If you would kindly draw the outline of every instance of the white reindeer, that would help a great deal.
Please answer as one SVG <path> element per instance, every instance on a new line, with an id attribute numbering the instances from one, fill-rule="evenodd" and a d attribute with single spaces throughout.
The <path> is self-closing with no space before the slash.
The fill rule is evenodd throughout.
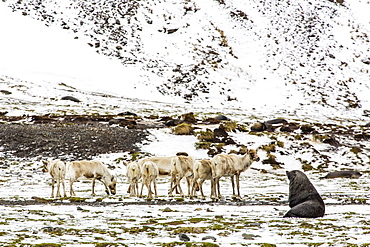
<path id="1" fill-rule="evenodd" d="M 211 181 L 211 198 L 215 196 L 215 190 L 214 181 L 212 177 L 212 168 L 211 170 L 212 161 L 208 159 L 203 159 L 205 160 L 199 160 L 194 163 L 193 174 L 194 174 L 192 188 L 191 195 L 193 198 L 196 194 L 196 190 L 199 188 L 202 198 L 205 199 L 204 193 L 203 190 L 203 183 L 206 179 Z"/>
<path id="2" fill-rule="evenodd" d="M 138 161 L 139 165 L 141 166 L 144 162 L 148 161 L 152 161 L 153 162 L 157 165 L 159 173 L 159 175 L 163 175 L 167 176 L 171 175 L 172 169 L 173 171 L 173 167 L 171 164 L 171 159 L 174 157 L 147 157 Z"/>
<path id="3" fill-rule="evenodd" d="M 172 178 L 170 191 L 169 192 L 169 196 L 173 196 L 172 195 L 173 190 L 177 187 L 179 190 L 180 196 L 184 195 L 180 184 L 181 180 L 185 177 L 187 181 L 188 189 L 188 196 L 192 195 L 191 194 L 191 184 L 193 173 L 194 162 L 194 158 L 190 156 L 175 156 L 171 159 L 171 163 L 173 167 L 173 169 L 171 173 Z"/>
<path id="4" fill-rule="evenodd" d="M 154 162 L 150 161 L 145 161 L 141 166 L 142 181 L 142 185 L 140 193 L 140 198 L 142 195 L 144 184 L 147 188 L 148 192 L 148 198 L 153 198 L 153 193 L 151 189 L 151 185 L 153 182 L 154 192 L 154 197 L 157 198 L 157 189 L 156 180 L 159 174 L 159 171 L 157 166 Z"/>
<path id="5" fill-rule="evenodd" d="M 64 195 L 66 198 L 65 183 L 66 167 L 64 162 L 58 159 L 54 160 L 43 161 L 43 170 L 49 172 L 52 178 L 52 182 L 51 186 L 52 188 L 51 197 L 54 198 L 54 191 L 55 183 L 57 183 L 57 188 L 56 197 L 61 197 L 60 192 L 60 184 L 62 184 Z"/>
<path id="6" fill-rule="evenodd" d="M 211 166 L 212 170 L 212 174 L 216 188 L 215 193 L 216 191 L 215 198 L 222 198 L 220 191 L 220 185 L 219 181 L 222 176 L 230 176 L 232 185 L 233 193 L 233 197 L 240 198 L 240 185 L 239 181 L 241 172 L 243 172 L 248 169 L 251 165 L 253 161 L 260 161 L 256 151 L 252 149 L 249 149 L 246 154 L 242 156 L 233 154 L 220 154 L 213 157 Z M 235 194 L 235 189 L 234 178 L 235 176 L 235 180 L 237 189 L 237 194 Z"/>
<path id="7" fill-rule="evenodd" d="M 116 195 L 116 180 L 115 176 L 111 175 L 107 168 L 102 162 L 93 160 L 91 161 L 84 160 L 82 161 L 76 161 L 70 162 L 67 166 L 67 174 L 69 175 L 70 183 L 70 190 L 71 196 L 74 196 L 75 194 L 73 190 L 73 184 L 77 179 L 82 178 L 92 179 L 92 195 L 95 195 L 95 180 L 99 180 L 103 183 L 105 187 L 105 192 L 109 195 L 111 194 Z"/>
<path id="8" fill-rule="evenodd" d="M 166 176 L 171 176 L 172 172 L 174 168 L 173 164 L 171 162 L 172 158 L 176 156 L 171 156 L 173 157 L 150 157 L 144 158 L 138 161 L 140 167 L 143 163 L 147 161 L 151 161 L 155 163 L 158 168 L 159 174 L 159 175 Z M 170 190 L 173 186 L 173 182 L 171 178 Z M 179 189 L 176 186 L 176 192 L 178 193 L 177 189 Z"/>
<path id="9" fill-rule="evenodd" d="M 142 175 L 139 165 L 137 162 L 129 162 L 131 163 L 127 164 L 127 168 L 126 175 L 129 181 L 129 190 L 130 196 L 138 196 L 139 194 L 139 181 Z"/>

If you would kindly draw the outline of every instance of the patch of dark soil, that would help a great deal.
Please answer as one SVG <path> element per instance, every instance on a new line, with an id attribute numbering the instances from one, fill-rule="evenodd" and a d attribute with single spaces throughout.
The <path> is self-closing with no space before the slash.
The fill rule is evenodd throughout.
<path id="1" fill-rule="evenodd" d="M 166 205 L 212 205 L 235 206 L 241 206 L 264 205 L 287 205 L 288 202 L 284 201 L 282 202 L 258 201 L 236 200 L 207 201 L 203 200 L 179 201 L 170 199 L 166 200 L 164 199 L 142 200 L 138 201 L 136 200 L 123 202 L 117 201 L 101 202 L 103 201 L 69 201 L 58 199 L 45 199 L 36 197 L 29 200 L 6 200 L 0 199 L 0 206 L 13 206 L 18 205 L 22 206 L 35 205 L 46 205 L 51 204 L 56 205 L 87 206 L 100 206 L 119 205 L 123 206 L 138 205 L 159 205 L 157 206 Z"/>
<path id="2" fill-rule="evenodd" d="M 192 200 L 180 201 L 172 199 L 135 200 L 122 202 L 120 201 L 111 201 L 105 202 L 100 200 L 92 201 L 77 200 L 73 200 L 67 201 L 66 198 L 62 199 L 50 199 L 38 198 L 33 197 L 32 199 L 26 200 L 8 200 L 0 199 L 0 206 L 13 206 L 46 205 L 50 204 L 54 205 L 73 206 L 90 206 L 95 207 L 115 205 L 125 206 L 138 205 L 155 205 L 159 206 L 184 205 L 205 205 L 216 206 L 214 205 L 223 206 L 283 206 L 288 205 L 288 202 L 284 200 L 279 201 L 259 200 L 236 200 L 230 199 L 217 201 L 197 200 Z M 327 206 L 338 205 L 354 205 L 365 204 L 369 197 L 361 198 L 353 198 L 350 200 L 341 200 L 334 195 L 325 195 L 326 198 L 332 198 L 338 200 L 338 202 L 326 203 Z M 350 198 L 352 195 L 340 195 L 344 198 Z"/>
<path id="3" fill-rule="evenodd" d="M 149 133 L 143 129 L 128 129 L 117 126 L 111 126 L 104 124 L 34 124 L 30 125 L 18 124 L 2 124 L 0 127 L 0 144 L 3 154 L 20 158 L 45 157 L 62 158 L 87 159 L 100 154 L 120 152 L 135 151 L 139 150 L 138 145 L 147 139 Z"/>

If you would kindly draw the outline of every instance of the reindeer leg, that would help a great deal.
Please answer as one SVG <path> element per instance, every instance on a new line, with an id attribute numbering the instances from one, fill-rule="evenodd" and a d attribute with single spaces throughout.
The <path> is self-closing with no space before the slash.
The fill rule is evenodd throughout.
<path id="1" fill-rule="evenodd" d="M 176 184 L 176 178 L 175 176 L 171 176 L 171 179 L 169 192 L 169 196 L 172 197 L 173 195 L 172 193 L 175 188 L 177 189 Z"/>
<path id="2" fill-rule="evenodd" d="M 176 182 L 176 176 L 172 175 L 171 176 L 171 180 L 170 185 L 169 196 L 172 196 L 172 193 L 175 189 L 175 194 L 179 194 L 179 192 Z"/>
<path id="3" fill-rule="evenodd" d="M 212 192 L 211 190 L 211 199 L 217 200 L 216 199 L 218 198 L 217 189 L 217 178 L 212 178 L 214 184 L 214 188 Z"/>
<path id="4" fill-rule="evenodd" d="M 230 175 L 232 186 L 232 188 L 233 192 L 232 197 L 236 197 L 235 190 L 234 175 L 232 175 L 231 177 Z"/>
<path id="5" fill-rule="evenodd" d="M 153 180 L 153 184 L 155 196 L 156 199 L 158 197 L 157 192 L 157 188 L 156 179 Z"/>
<path id="6" fill-rule="evenodd" d="M 93 177 L 92 180 L 92 195 L 95 195 L 94 189 L 95 187 L 95 179 L 97 178 Z"/>
<path id="7" fill-rule="evenodd" d="M 130 181 L 130 186 L 129 184 L 130 190 L 130 196 L 132 196 L 136 197 L 137 195 L 137 186 L 136 188 L 137 184 L 137 181 Z"/>
<path id="8" fill-rule="evenodd" d="M 128 192 L 130 196 L 135 196 L 135 181 L 131 180 L 129 180 L 129 190 L 126 192 Z"/>
<path id="9" fill-rule="evenodd" d="M 151 183 L 150 178 L 148 178 L 147 182 L 146 185 L 147 183 L 148 193 L 148 198 L 152 198 L 152 193 L 153 195 L 151 188 Z"/>
<path id="10" fill-rule="evenodd" d="M 54 198 L 54 192 L 55 180 L 56 179 L 52 178 L 52 186 L 51 184 L 52 187 L 51 198 Z"/>
<path id="11" fill-rule="evenodd" d="M 64 197 L 68 196 L 66 195 L 65 184 L 65 180 L 66 179 L 62 178 L 62 183 L 63 191 L 64 195 L 63 193 Z"/>
<path id="12" fill-rule="evenodd" d="M 209 197 L 214 198 L 215 196 L 215 184 L 214 179 L 211 179 L 211 196 Z"/>
<path id="13" fill-rule="evenodd" d="M 75 193 L 73 189 L 73 183 L 74 183 L 73 179 L 70 179 L 70 192 L 71 196 L 75 196 Z"/>
<path id="14" fill-rule="evenodd" d="M 178 186 L 180 192 L 180 196 L 183 197 L 184 197 L 184 195 L 181 187 L 180 184 L 182 178 L 180 178 L 175 182 L 177 182 L 177 186 Z"/>
<path id="15" fill-rule="evenodd" d="M 206 199 L 205 198 L 203 190 L 203 184 L 204 180 L 202 178 L 199 182 L 198 180 L 198 187 L 200 191 L 202 198 L 202 199 Z"/>
<path id="16" fill-rule="evenodd" d="M 135 183 L 135 196 L 138 197 L 139 195 L 139 183 L 138 179 Z"/>
<path id="17" fill-rule="evenodd" d="M 129 194 L 130 196 L 134 196 L 135 194 L 135 187 L 133 186 L 135 186 L 133 181 L 130 181 L 129 183 L 129 187 L 130 189 Z"/>
<path id="18" fill-rule="evenodd" d="M 127 193 L 130 193 L 131 196 L 131 181 L 130 184 L 127 190 Z"/>
<path id="19" fill-rule="evenodd" d="M 143 177 L 141 189 L 139 196 L 140 197 L 142 197 L 143 188 L 145 183 L 145 181 Z"/>
<path id="20" fill-rule="evenodd" d="M 237 193 L 238 197 L 238 199 L 241 199 L 240 192 L 240 180 L 239 182 L 240 178 L 240 174 L 238 172 L 236 175 L 236 183 L 238 195 Z"/>
<path id="21" fill-rule="evenodd" d="M 191 195 L 191 183 L 192 179 L 191 176 L 187 176 L 186 178 L 188 189 L 188 197 L 192 196 Z"/>
<path id="22" fill-rule="evenodd" d="M 220 183 L 219 182 L 220 178 L 218 178 L 220 177 L 216 178 L 215 182 L 217 191 L 216 192 L 216 198 L 221 199 L 222 197 L 220 190 Z"/>
<path id="23" fill-rule="evenodd" d="M 57 192 L 56 197 L 60 197 L 60 178 L 58 178 L 56 179 L 57 185 Z"/>
<path id="24" fill-rule="evenodd" d="M 195 197 L 196 193 L 196 188 L 198 184 L 197 185 L 196 179 L 193 179 L 193 181 L 191 191 L 191 197 Z"/>
<path id="25" fill-rule="evenodd" d="M 180 192 L 179 193 L 179 188 L 177 186 L 176 177 L 174 180 L 173 191 L 175 188 L 175 194 L 179 194 Z"/>

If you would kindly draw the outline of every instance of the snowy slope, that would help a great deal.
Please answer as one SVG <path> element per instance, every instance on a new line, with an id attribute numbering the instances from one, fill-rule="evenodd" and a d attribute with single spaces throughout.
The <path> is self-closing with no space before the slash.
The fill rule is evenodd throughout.
<path id="1" fill-rule="evenodd" d="M 366 14 L 369 4 L 364 1 L 340 4 L 324 0 L 290 2 L 286 1 L 272 2 L 248 1 L 131 1 L 119 3 L 112 1 L 42 1 L 32 1 L 8 1 L 1 3 L 2 35 L 7 38 L 0 41 L 2 55 L 0 70 L 2 75 L 25 80 L 34 83 L 42 83 L 58 85 L 62 83 L 80 90 L 107 93 L 118 96 L 172 102 L 190 102 L 204 107 L 237 108 L 250 112 L 255 109 L 269 114 L 306 115 L 333 117 L 352 116 L 349 118 L 360 118 L 364 110 L 369 109 L 369 66 L 369 19 Z M 30 17 L 39 21 L 30 21 Z M 16 11 L 12 15 L 10 9 Z"/>

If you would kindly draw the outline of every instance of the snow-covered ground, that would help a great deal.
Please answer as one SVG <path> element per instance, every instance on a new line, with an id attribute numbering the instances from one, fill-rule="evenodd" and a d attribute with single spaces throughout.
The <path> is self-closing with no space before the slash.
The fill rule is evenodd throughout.
<path id="1" fill-rule="evenodd" d="M 299 73 L 289 71 L 285 65 L 274 64 L 278 73 L 266 70 L 265 57 L 275 49 L 268 41 L 256 44 L 257 37 L 275 35 L 278 43 L 283 39 L 269 28 L 273 15 L 268 18 L 257 11 L 257 2 L 236 1 L 231 6 L 236 9 L 243 9 L 254 24 L 246 28 L 238 27 L 227 29 L 227 19 L 216 1 L 198 1 L 196 7 L 200 9 L 186 20 L 173 19 L 167 23 L 163 22 L 142 26 L 146 30 L 141 36 L 148 56 L 166 57 L 167 63 L 191 64 L 190 42 L 184 42 L 184 38 L 204 40 L 201 47 L 212 46 L 221 30 L 227 30 L 228 42 L 239 59 L 223 57 L 228 62 L 219 74 L 211 74 L 208 79 L 212 80 L 219 76 L 235 83 L 225 84 L 239 100 L 225 101 L 218 88 L 212 88 L 208 96 L 189 103 L 172 95 L 161 95 L 156 88 L 167 78 L 134 64 L 122 65 L 117 58 L 99 55 L 85 43 L 92 42 L 85 36 L 71 33 L 54 26 L 47 27 L 40 22 L 12 11 L 5 2 L 0 2 L 0 89 L 12 94 L 0 94 L 0 111 L 12 116 L 47 114 L 115 114 L 129 110 L 140 115 L 178 116 L 189 111 L 207 117 L 222 113 L 241 123 L 280 117 L 304 123 L 331 123 L 344 126 L 358 126 L 357 131 L 361 131 L 361 126 L 369 122 L 369 117 L 364 115 L 364 110 L 369 110 L 369 75 L 364 64 L 358 61 L 370 57 L 367 42 L 352 41 L 352 24 L 369 36 L 368 10 L 370 5 L 365 1 L 353 1 L 332 20 L 334 34 L 340 38 L 332 53 L 350 65 L 343 70 L 332 67 L 337 77 L 329 82 L 322 71 L 306 71 L 318 81 L 325 81 L 318 89 L 327 88 L 332 107 L 312 103 L 315 96 L 282 79 L 283 72 L 294 74 L 293 79 L 306 72 L 303 65 Z M 0 243 L 4 245 L 13 243 L 17 246 L 44 243 L 59 243 L 65 246 L 96 246 L 100 243 L 132 246 L 136 245 L 161 246 L 165 243 L 180 241 L 177 235 L 183 231 L 197 244 L 206 236 L 213 236 L 219 246 L 261 246 L 261 242 L 281 246 L 304 246 L 311 245 L 332 246 L 365 245 L 370 243 L 369 224 L 369 152 L 365 142 L 360 143 L 363 151 L 357 154 L 350 152 L 350 145 L 335 149 L 310 137 L 304 142 L 309 144 L 307 149 L 296 149 L 301 144 L 285 134 L 265 135 L 254 135 L 239 132 L 231 134 L 236 141 L 257 148 L 277 140 L 285 144 L 274 154 L 285 167 L 275 170 L 259 161 L 243 174 L 241 183 L 243 198 L 250 205 L 238 206 L 230 200 L 231 188 L 227 178 L 222 180 L 222 191 L 230 205 L 222 205 L 208 200 L 197 205 L 125 205 L 125 203 L 145 200 L 128 198 L 124 164 L 114 162 L 125 154 L 103 154 L 96 158 L 115 166 L 114 173 L 119 176 L 117 196 L 106 197 L 100 183 L 96 197 L 89 196 L 90 183 L 75 183 L 78 197 L 93 201 L 100 199 L 118 204 L 107 206 L 76 206 L 56 204 L 25 206 L 1 206 Z M 355 169 L 364 173 L 360 179 L 319 180 L 324 174 L 314 170 L 306 173 L 327 204 L 325 217 L 317 219 L 286 219 L 281 217 L 288 209 L 288 183 L 285 170 L 302 169 L 301 160 L 310 160 L 316 168 L 322 161 L 316 151 L 329 158 L 327 170 Z M 40 171 L 40 158 L 27 160 L 0 160 L 0 200 L 30 200 L 34 197 L 50 198 L 50 176 Z M 152 129 L 151 141 L 142 145 L 142 151 L 161 156 L 173 155 L 178 151 L 186 151 L 197 159 L 208 158 L 206 151 L 194 149 L 195 136 L 175 136 L 167 129 Z M 344 95 L 332 82 L 351 77 L 356 81 L 347 81 L 349 90 L 356 93 L 363 108 L 346 108 L 339 102 L 337 106 L 333 102 Z M 185 23 L 196 27 L 167 39 L 157 30 L 165 24 L 171 29 Z M 166 9 L 149 1 L 156 14 L 165 16 L 178 11 L 178 5 L 168 5 Z M 167 197 L 168 178 L 161 178 L 159 182 L 160 200 L 177 200 Z M 218 29 L 208 30 L 212 35 L 205 34 L 209 19 L 217 20 Z M 276 51 L 276 59 L 291 56 L 285 49 Z M 81 103 L 59 100 L 66 95 L 77 97 Z M 246 31 L 250 30 L 251 40 L 240 42 Z M 294 7 L 287 12 L 278 12 L 285 16 L 297 14 Z M 316 10 L 306 2 L 303 7 L 311 13 Z M 207 8 L 215 10 L 204 19 Z M 266 152 L 258 151 L 261 159 L 266 158 Z M 209 195 L 209 182 L 205 183 L 205 192 Z M 346 44 L 345 49 L 339 49 L 339 44 Z M 241 70 L 237 64 L 247 64 Z M 351 21 L 340 18 L 347 15 Z"/>
<path id="2" fill-rule="evenodd" d="M 187 234 L 193 243 L 211 242 L 220 246 L 259 246 L 263 243 L 275 244 L 279 246 L 288 246 L 292 245 L 303 246 L 318 244 L 322 246 L 347 246 L 351 244 L 360 246 L 370 242 L 370 237 L 368 229 L 370 213 L 368 204 L 349 204 L 369 200 L 368 174 L 356 180 L 345 179 L 327 180 L 318 180 L 318 174 L 307 173 L 326 203 L 326 213 L 323 218 L 313 219 L 303 219 L 281 218 L 289 208 L 286 201 L 288 197 L 288 182 L 282 171 L 275 174 L 269 173 L 263 174 L 252 169 L 243 174 L 241 183 L 243 199 L 248 205 L 239 205 L 231 200 L 231 186 L 227 179 L 223 179 L 221 184 L 226 204 L 213 203 L 209 198 L 204 201 L 185 199 L 184 205 L 164 205 L 161 201 L 173 202 L 180 198 L 168 198 L 167 193 L 169 185 L 168 178 L 160 178 L 158 182 L 159 202 L 149 205 L 132 205 L 134 201 L 143 203 L 144 199 L 130 198 L 127 193 L 128 184 L 124 174 L 126 168 L 122 165 L 117 165 L 115 171 L 119 176 L 117 195 L 107 198 L 101 183 L 97 184 L 97 196 L 90 196 L 91 182 L 74 183 L 77 198 L 91 202 L 101 199 L 105 202 L 116 202 L 107 206 L 69 205 L 69 198 L 62 199 L 65 204 L 54 203 L 24 206 L 1 206 L 1 218 L 0 231 L 2 235 L 0 239 L 1 244 L 18 242 L 23 244 L 54 243 L 64 246 L 95 246 L 99 243 L 133 246 L 138 245 L 161 246 L 166 243 L 181 242 L 178 237 L 179 232 Z M 50 198 L 50 176 L 40 171 L 38 162 L 25 164 L 15 162 L 2 169 L 1 200 L 29 200 L 33 197 Z M 206 195 L 209 195 L 210 182 L 206 181 L 204 186 Z M 213 236 L 217 241 L 201 239 L 207 236 Z M 107 161 L 111 159 L 106 156 L 100 159 Z M 192 205 L 188 203 L 199 201 Z"/>

